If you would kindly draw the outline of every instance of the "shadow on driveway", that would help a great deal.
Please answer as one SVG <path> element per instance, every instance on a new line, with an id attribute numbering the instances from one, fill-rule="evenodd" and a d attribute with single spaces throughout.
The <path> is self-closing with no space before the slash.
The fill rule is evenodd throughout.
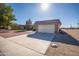
<path id="1" fill-rule="evenodd" d="M 79 46 L 79 41 L 67 33 L 63 31 L 61 32 L 63 33 L 59 33 L 55 34 L 55 36 L 53 40 L 51 41 L 55 42 L 59 42 L 68 44 L 73 45 Z"/>
<path id="2" fill-rule="evenodd" d="M 29 34 L 28 37 L 39 39 L 41 40 L 52 41 L 53 37 L 54 39 L 54 34 L 50 33 L 44 33 L 36 32 L 33 34 Z"/>

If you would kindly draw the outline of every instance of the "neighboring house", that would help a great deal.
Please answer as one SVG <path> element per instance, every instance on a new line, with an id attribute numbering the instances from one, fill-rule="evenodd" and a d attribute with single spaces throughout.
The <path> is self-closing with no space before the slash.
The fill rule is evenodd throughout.
<path id="1" fill-rule="evenodd" d="M 17 26 L 13 26 L 12 29 L 17 30 L 15 29 L 20 29 L 24 30 L 25 26 L 26 25 L 15 25 Z"/>
<path id="2" fill-rule="evenodd" d="M 25 27 L 25 25 L 19 25 L 17 26 L 21 29 L 24 29 Z"/>
<path id="3" fill-rule="evenodd" d="M 36 21 L 35 23 L 35 27 L 37 32 L 48 33 L 54 33 L 59 32 L 59 31 L 61 24 L 60 20 L 58 19 L 53 19 L 55 20 L 50 20 L 40 21 Z"/>

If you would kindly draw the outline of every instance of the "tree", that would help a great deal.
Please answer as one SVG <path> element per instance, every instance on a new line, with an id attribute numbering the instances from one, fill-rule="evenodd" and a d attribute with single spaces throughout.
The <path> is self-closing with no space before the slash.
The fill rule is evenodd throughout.
<path id="1" fill-rule="evenodd" d="M 0 28 L 4 27 L 5 28 L 7 29 L 11 26 L 12 22 L 16 20 L 14 14 L 13 16 L 13 11 L 12 7 L 6 4 L 0 4 Z"/>
<path id="2" fill-rule="evenodd" d="M 25 28 L 27 30 L 31 30 L 32 28 L 32 23 L 31 19 L 30 19 L 26 21 Z"/>

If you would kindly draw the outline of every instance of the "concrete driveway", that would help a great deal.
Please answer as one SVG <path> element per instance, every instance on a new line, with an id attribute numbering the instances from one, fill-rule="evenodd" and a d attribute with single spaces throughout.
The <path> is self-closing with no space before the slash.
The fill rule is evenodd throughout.
<path id="1" fill-rule="evenodd" d="M 42 33 L 37 33 L 31 32 L 28 34 L 26 34 L 14 37 L 8 38 L 6 39 L 9 40 L 19 45 L 27 48 L 40 54 L 43 54 L 44 55 L 50 44 L 54 36 L 54 34 L 50 34 Z"/>
<path id="2" fill-rule="evenodd" d="M 43 55 L 32 50 L 20 45 L 13 42 L 9 40 L 5 39 L 1 37 L 0 38 L 0 51 L 2 52 L 1 55 L 12 56 L 41 56 Z M 16 40 L 15 38 L 14 40 Z"/>

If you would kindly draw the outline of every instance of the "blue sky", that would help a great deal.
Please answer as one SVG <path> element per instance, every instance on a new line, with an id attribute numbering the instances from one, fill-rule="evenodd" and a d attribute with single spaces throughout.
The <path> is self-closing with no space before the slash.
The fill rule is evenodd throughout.
<path id="1" fill-rule="evenodd" d="M 21 24 L 25 24 L 25 21 L 29 19 L 30 18 L 34 24 L 35 21 L 44 20 L 58 19 L 60 19 L 61 23 L 62 23 L 62 27 L 70 27 L 71 23 L 72 25 L 73 26 L 77 26 L 77 24 L 79 21 L 79 4 L 72 4 L 64 3 L 66 4 L 62 3 L 64 4 L 58 4 L 60 3 L 56 4 L 52 3 L 53 4 L 49 4 L 49 6 L 47 10 L 43 10 L 41 7 L 41 3 L 38 4 L 34 3 L 25 3 L 27 4 L 17 3 L 16 4 L 14 3 L 8 5 L 11 5 L 14 10 L 14 15 L 15 15 L 17 20 L 16 23 Z"/>

